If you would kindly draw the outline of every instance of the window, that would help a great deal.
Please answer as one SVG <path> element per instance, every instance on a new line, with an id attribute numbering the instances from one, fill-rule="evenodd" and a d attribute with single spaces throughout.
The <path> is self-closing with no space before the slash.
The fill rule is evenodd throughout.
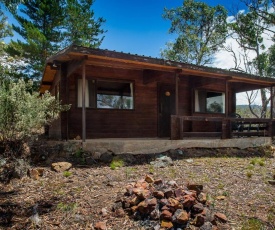
<path id="1" fill-rule="evenodd" d="M 207 91 L 203 90 L 196 90 L 195 93 L 195 112 L 210 113 L 225 113 L 225 93 Z"/>
<path id="2" fill-rule="evenodd" d="M 91 108 L 114 109 L 134 109 L 133 90 L 133 83 L 125 82 L 119 82 L 103 80 L 86 80 L 86 86 L 85 103 L 86 107 Z M 82 79 L 78 79 L 78 107 L 82 107 Z"/>

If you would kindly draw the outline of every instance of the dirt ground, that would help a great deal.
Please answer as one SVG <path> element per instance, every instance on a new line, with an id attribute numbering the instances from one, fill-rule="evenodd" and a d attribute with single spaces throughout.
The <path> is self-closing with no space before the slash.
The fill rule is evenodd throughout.
<path id="1" fill-rule="evenodd" d="M 211 209 L 225 214 L 228 219 L 227 229 L 252 229 L 275 229 L 275 185 L 271 185 L 268 181 L 275 179 L 275 161 L 273 157 L 265 157 L 251 149 L 241 152 L 241 150 L 194 150 L 183 150 L 183 157 L 174 157 L 178 153 L 173 152 L 170 155 L 175 165 L 163 168 L 157 168 L 150 165 L 150 161 L 158 157 L 158 154 L 149 157 L 144 155 L 125 157 L 123 166 L 112 170 L 109 164 L 97 163 L 88 166 L 79 163 L 74 165 L 67 174 L 54 172 L 49 166 L 41 165 L 44 170 L 44 174 L 40 179 L 36 180 L 26 177 L 20 180 L 14 178 L 9 185 L 0 184 L 0 229 L 94 229 L 95 224 L 100 221 L 105 221 L 108 229 L 120 230 L 151 229 L 139 221 L 135 221 L 126 215 L 120 218 L 113 216 L 112 207 L 118 194 L 123 193 L 127 184 L 138 180 L 149 174 L 156 179 L 160 178 L 166 181 L 173 180 L 179 185 L 184 185 L 188 183 L 195 183 L 202 184 L 207 195 L 208 202 Z M 102 215 L 102 208 L 107 209 L 107 215 Z M 31 167 L 38 167 L 37 164 Z"/>

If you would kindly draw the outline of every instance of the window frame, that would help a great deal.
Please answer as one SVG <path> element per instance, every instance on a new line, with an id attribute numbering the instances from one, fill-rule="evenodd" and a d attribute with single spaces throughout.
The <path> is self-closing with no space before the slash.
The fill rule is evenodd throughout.
<path id="1" fill-rule="evenodd" d="M 193 111 L 194 113 L 205 114 L 218 114 L 223 115 L 225 114 L 226 106 L 226 96 L 225 92 L 221 91 L 218 91 L 210 89 L 194 89 L 194 93 Z M 222 112 L 214 112 L 208 111 L 207 106 L 207 97 L 206 95 L 205 100 L 204 105 L 205 103 L 204 111 L 196 111 L 196 107 L 200 105 L 195 104 L 198 103 L 197 95 L 198 94 L 196 93 L 200 91 L 205 92 L 207 96 L 207 93 L 214 93 L 221 94 L 222 98 Z"/>
<path id="2" fill-rule="evenodd" d="M 131 111 L 135 110 L 135 82 L 131 80 L 122 80 L 102 78 L 86 78 L 86 83 L 88 83 L 90 81 L 95 81 L 95 107 L 90 107 L 86 105 L 86 109 L 100 110 L 117 111 Z M 98 108 L 97 103 L 98 103 L 97 98 L 98 93 L 97 92 L 97 83 L 98 81 L 118 83 L 127 83 L 131 86 L 132 84 L 132 93 L 131 91 L 132 96 L 132 100 L 133 108 L 128 109 L 126 108 Z M 81 77 L 77 77 L 79 78 L 76 78 L 76 108 L 81 109 L 82 109 L 82 105 L 79 105 L 79 85 L 78 81 L 83 79 Z M 82 94 L 82 89 L 81 92 Z M 87 85 L 86 87 L 88 87 Z M 81 97 L 82 99 L 82 96 Z"/>

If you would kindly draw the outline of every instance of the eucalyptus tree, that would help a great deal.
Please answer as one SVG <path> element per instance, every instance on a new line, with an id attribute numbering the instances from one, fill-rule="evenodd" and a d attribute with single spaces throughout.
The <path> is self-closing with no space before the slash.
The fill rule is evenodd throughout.
<path id="1" fill-rule="evenodd" d="M 168 59 L 201 65 L 212 64 L 214 55 L 223 45 L 227 36 L 227 11 L 223 6 L 219 5 L 212 7 L 203 2 L 198 2 L 194 0 L 185 0 L 181 6 L 173 9 L 166 9 L 165 7 L 163 17 L 171 21 L 171 27 L 168 32 L 178 35 L 174 42 L 167 43 L 167 47 L 161 53 L 162 57 Z"/>
<path id="2" fill-rule="evenodd" d="M 256 12 L 252 11 L 247 12 L 239 11 L 234 20 L 230 25 L 230 27 L 233 33 L 233 37 L 237 42 L 239 46 L 243 51 L 246 55 L 244 60 L 245 64 L 245 68 L 243 71 L 251 74 L 255 74 L 263 77 L 267 77 L 267 57 L 265 52 L 266 46 L 265 48 L 264 37 L 269 35 L 265 33 L 270 30 L 269 29 L 270 26 L 266 24 L 262 17 L 260 17 Z M 267 118 L 267 110 L 270 99 L 267 94 L 267 89 L 261 89 L 260 91 L 262 111 L 260 116 L 263 118 Z M 253 113 L 253 109 L 249 101 L 250 108 L 252 113 Z M 251 94 L 248 98 L 252 98 Z M 253 59 L 249 58 L 251 55 Z M 256 113 L 253 115 L 257 116 Z"/>

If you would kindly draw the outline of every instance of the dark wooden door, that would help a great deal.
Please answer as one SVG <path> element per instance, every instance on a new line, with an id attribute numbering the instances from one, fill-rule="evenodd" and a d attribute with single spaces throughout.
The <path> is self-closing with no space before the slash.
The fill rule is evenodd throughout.
<path id="1" fill-rule="evenodd" d="M 159 137 L 170 137 L 170 131 L 171 127 L 170 122 L 171 124 L 171 115 L 175 114 L 175 85 L 159 84 L 158 87 L 158 133 Z"/>

